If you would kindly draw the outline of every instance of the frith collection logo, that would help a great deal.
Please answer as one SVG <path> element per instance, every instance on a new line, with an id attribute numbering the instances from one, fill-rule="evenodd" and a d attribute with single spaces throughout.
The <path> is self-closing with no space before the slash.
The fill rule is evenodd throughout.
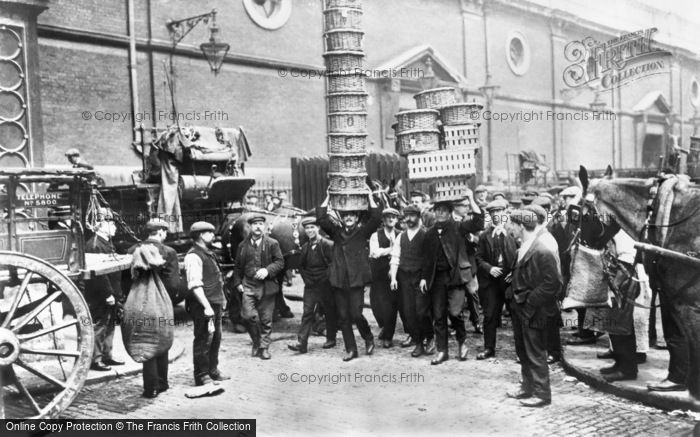
<path id="1" fill-rule="evenodd" d="M 564 71 L 563 79 L 566 85 L 573 88 L 577 88 L 586 85 L 599 87 L 601 91 L 617 88 L 639 79 L 661 73 L 668 73 L 670 66 L 669 57 L 671 53 L 658 47 L 652 37 L 658 28 L 650 28 L 626 34 L 602 43 L 590 37 L 568 43 L 565 48 L 565 57 L 571 64 Z"/>

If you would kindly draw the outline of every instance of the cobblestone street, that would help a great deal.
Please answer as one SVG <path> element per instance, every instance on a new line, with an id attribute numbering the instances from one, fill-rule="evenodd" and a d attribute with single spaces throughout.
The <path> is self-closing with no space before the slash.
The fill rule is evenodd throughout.
<path id="1" fill-rule="evenodd" d="M 410 358 L 410 349 L 378 347 L 372 357 L 363 356 L 349 363 L 341 362 L 342 342 L 334 349 L 322 350 L 323 337 L 311 337 L 309 354 L 298 356 L 287 349 L 287 344 L 293 342 L 300 318 L 301 302 L 289 301 L 296 318 L 276 321 L 270 362 L 250 357 L 250 344 L 247 334 L 224 333 L 221 368 L 233 377 L 222 384 L 226 391 L 217 397 L 188 399 L 183 394 L 194 385 L 191 373 L 191 351 L 171 365 L 170 390 L 154 400 L 141 399 L 141 375 L 85 387 L 80 396 L 63 415 L 68 418 L 256 418 L 260 435 L 363 434 L 392 435 L 396 434 L 555 435 L 587 436 L 592 435 L 692 435 L 695 423 L 687 418 L 672 417 L 668 413 L 598 392 L 566 376 L 559 364 L 552 367 L 553 404 L 547 408 L 531 410 L 519 406 L 517 401 L 507 398 L 504 393 L 518 382 L 519 374 L 510 333 L 505 329 L 500 333 L 497 359 L 477 362 L 474 358 L 482 343 L 480 336 L 470 332 L 470 357 L 465 363 L 453 359 L 439 366 L 430 366 L 428 358 Z M 186 327 L 180 327 L 177 336 L 189 342 L 191 334 Z M 368 308 L 363 312 L 371 322 L 375 335 L 378 330 Z M 451 339 L 451 357 L 456 356 L 456 343 Z M 300 382 L 304 378 L 326 378 L 312 382 Z"/>

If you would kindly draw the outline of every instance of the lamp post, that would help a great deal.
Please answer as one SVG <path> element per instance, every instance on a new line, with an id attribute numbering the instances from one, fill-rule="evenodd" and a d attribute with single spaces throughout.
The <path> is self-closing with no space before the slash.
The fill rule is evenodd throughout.
<path id="1" fill-rule="evenodd" d="M 225 57 L 230 48 L 229 44 L 217 41 L 217 36 L 219 29 L 216 24 L 216 9 L 213 9 L 211 12 L 179 20 L 171 20 L 166 23 L 172 42 L 172 48 L 170 56 L 170 74 L 174 73 L 172 58 L 176 47 L 183 38 L 202 21 L 207 25 L 211 19 L 210 33 L 210 37 L 209 41 L 201 44 L 200 49 L 208 62 L 213 73 L 217 76 Z"/>
<path id="2" fill-rule="evenodd" d="M 486 110 L 490 113 L 492 109 L 492 106 L 495 93 L 500 87 L 491 83 L 491 75 L 487 74 L 485 85 L 478 88 L 486 100 Z M 487 123 L 487 129 L 488 165 L 487 169 L 488 175 L 488 179 L 492 180 L 492 162 L 493 157 L 492 134 L 492 130 L 491 117 L 489 116 L 486 121 Z"/>

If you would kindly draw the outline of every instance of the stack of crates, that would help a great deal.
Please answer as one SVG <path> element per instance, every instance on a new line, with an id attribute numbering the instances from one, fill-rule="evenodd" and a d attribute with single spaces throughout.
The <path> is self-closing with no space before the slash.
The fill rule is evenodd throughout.
<path id="1" fill-rule="evenodd" d="M 468 186 L 468 179 L 476 173 L 476 154 L 480 146 L 478 117 L 482 106 L 475 103 L 458 103 L 455 88 L 443 87 L 426 90 L 415 95 L 417 109 L 399 112 L 396 116 L 398 120 L 396 131 L 397 141 L 396 145 L 397 153 L 406 156 L 408 163 L 408 179 L 413 182 L 429 182 L 431 195 L 437 199 L 458 197 Z"/>
<path id="2" fill-rule="evenodd" d="M 364 55 L 362 41 L 361 21 L 363 13 L 361 0 L 324 0 L 324 41 L 325 49 L 324 58 L 327 71 L 327 105 L 328 125 L 329 179 L 330 207 L 338 211 L 363 210 L 368 209 L 368 200 L 366 184 L 367 108 L 367 94 L 365 86 L 365 76 L 362 69 Z"/>

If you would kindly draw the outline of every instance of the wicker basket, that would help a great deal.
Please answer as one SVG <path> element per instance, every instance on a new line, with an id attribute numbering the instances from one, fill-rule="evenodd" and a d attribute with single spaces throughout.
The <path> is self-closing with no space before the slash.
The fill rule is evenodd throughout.
<path id="1" fill-rule="evenodd" d="M 339 29 L 352 29 L 357 30 L 361 29 L 362 11 L 361 9 L 342 7 L 344 8 L 333 8 L 324 10 L 325 26 L 325 31 L 329 31 Z"/>
<path id="2" fill-rule="evenodd" d="M 329 113 L 348 112 L 363 112 L 367 110 L 367 93 L 355 92 L 345 92 L 343 93 L 335 93 L 327 95 L 328 103 L 328 109 Z"/>
<path id="3" fill-rule="evenodd" d="M 365 92 L 365 75 L 361 73 L 336 73 L 334 74 L 328 74 L 327 78 L 328 88 L 328 93 L 349 92 Z"/>
<path id="4" fill-rule="evenodd" d="M 362 51 L 362 46 L 363 32 L 358 30 L 347 30 L 341 29 L 339 30 L 334 30 L 324 33 L 326 44 L 326 51 Z"/>
<path id="5" fill-rule="evenodd" d="M 484 106 L 474 103 L 457 103 L 444 106 L 440 109 L 441 118 L 443 125 L 461 125 L 471 123 L 479 119 L 481 114 L 480 113 Z"/>
<path id="6" fill-rule="evenodd" d="M 329 132 L 334 133 L 365 133 L 367 130 L 367 112 L 339 112 L 337 113 L 332 113 L 328 115 L 329 125 Z"/>
<path id="7" fill-rule="evenodd" d="M 438 129 L 432 129 L 420 130 L 416 129 L 403 132 L 397 134 L 397 153 L 404 155 L 416 152 L 427 152 L 439 150 L 440 135 Z"/>
<path id="8" fill-rule="evenodd" d="M 475 161 L 476 149 L 464 149 L 460 150 L 446 150 L 417 154 L 412 154 L 407 157 L 408 165 L 408 178 L 412 180 L 433 180 L 438 178 L 455 177 L 464 177 L 476 173 L 476 165 Z"/>
<path id="9" fill-rule="evenodd" d="M 328 144 L 330 153 L 364 153 L 366 149 L 367 134 L 328 134 Z"/>
<path id="10" fill-rule="evenodd" d="M 355 72 L 358 70 L 362 70 L 363 64 L 363 59 L 365 55 L 361 52 L 355 51 L 336 51 L 332 52 L 327 52 L 323 54 L 326 63 L 327 73 L 331 74 L 334 73 L 340 73 Z"/>
<path id="11" fill-rule="evenodd" d="M 325 9 L 338 8 L 342 8 L 344 7 L 358 9 L 362 9 L 362 0 L 325 0 Z"/>
<path id="12" fill-rule="evenodd" d="M 479 124 L 473 123 L 468 124 L 444 126 L 444 139 L 445 149 L 477 148 L 480 147 Z"/>
<path id="13" fill-rule="evenodd" d="M 337 211 L 366 211 L 369 207 L 369 199 L 366 191 L 360 192 L 336 192 L 330 191 L 330 202 L 331 208 Z"/>
<path id="14" fill-rule="evenodd" d="M 363 153 L 329 154 L 329 173 L 366 173 L 366 153 L 362 152 Z"/>
<path id="15" fill-rule="evenodd" d="M 329 190 L 332 191 L 342 192 L 351 191 L 358 191 L 366 187 L 366 181 L 367 173 L 328 173 L 329 181 Z"/>
<path id="16" fill-rule="evenodd" d="M 403 111 L 396 114 L 398 122 L 397 132 L 400 133 L 409 130 L 423 130 L 436 129 L 436 124 L 438 119 L 439 111 L 432 109 L 419 109 L 415 110 Z"/>
<path id="17" fill-rule="evenodd" d="M 414 98 L 418 109 L 439 109 L 444 106 L 450 105 L 456 103 L 456 93 L 454 88 L 446 87 L 441 88 L 437 88 L 424 91 L 414 95 Z"/>

